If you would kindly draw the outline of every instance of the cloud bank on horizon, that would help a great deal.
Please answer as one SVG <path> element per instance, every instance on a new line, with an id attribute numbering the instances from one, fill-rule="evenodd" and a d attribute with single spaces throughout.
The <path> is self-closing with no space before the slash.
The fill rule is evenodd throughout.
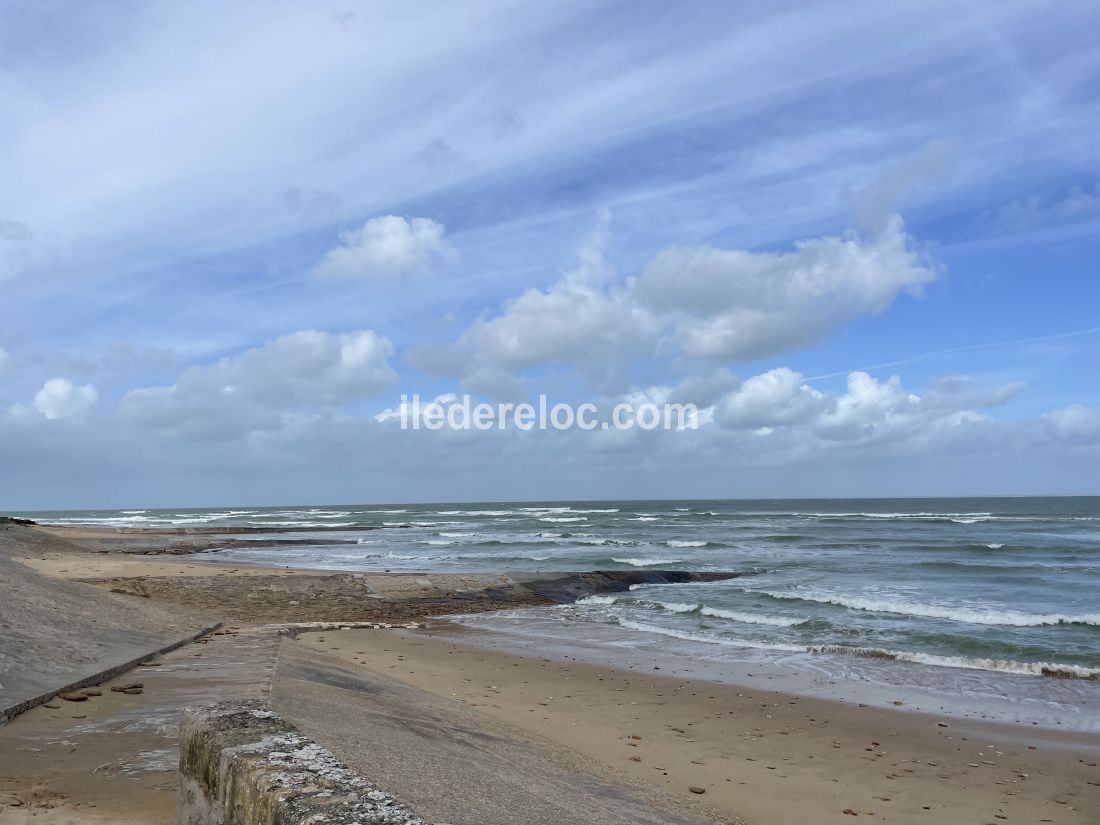
<path id="1" fill-rule="evenodd" d="M 0 0 L 0 180 L 0 455 L 0 509 L 328 501 L 1100 492 L 1100 288 L 1095 263 L 1100 242 L 1100 58 L 1090 40 L 1100 14 L 1085 4 L 999 3 L 778 3 L 764 7 L 599 3 L 171 3 L 128 6 Z M 692 432 L 401 432 L 392 418 L 400 393 L 448 399 L 456 392 L 515 402 L 543 392 L 563 401 L 690 401 L 703 409 L 703 427 Z"/>

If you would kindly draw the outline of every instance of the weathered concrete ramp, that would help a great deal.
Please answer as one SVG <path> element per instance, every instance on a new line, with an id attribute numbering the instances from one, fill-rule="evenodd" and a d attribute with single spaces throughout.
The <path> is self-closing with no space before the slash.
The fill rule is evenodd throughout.
<path id="1" fill-rule="evenodd" d="M 58 693 L 105 679 L 141 661 L 211 629 L 214 623 L 186 611 L 172 611 L 131 596 L 117 596 L 92 586 L 45 577 L 6 556 L 3 539 L 0 535 L 0 723 Z"/>
<path id="2" fill-rule="evenodd" d="M 340 760 L 411 807 L 425 820 L 453 825 L 561 825 L 575 822 L 590 825 L 702 825 L 707 821 L 663 808 L 661 800 L 646 798 L 639 790 L 599 776 L 605 770 L 547 742 L 532 742 L 530 736 L 459 704 L 375 674 L 349 670 L 336 661 L 287 639 L 283 644 L 271 695 L 272 708 L 310 738 L 332 751 Z"/>

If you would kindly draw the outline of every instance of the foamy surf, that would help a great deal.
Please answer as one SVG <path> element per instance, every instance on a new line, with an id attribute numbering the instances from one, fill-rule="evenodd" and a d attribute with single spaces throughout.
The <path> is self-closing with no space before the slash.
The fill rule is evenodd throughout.
<path id="1" fill-rule="evenodd" d="M 1036 615 L 994 607 L 980 608 L 949 607 L 883 599 L 874 599 L 809 592 L 788 593 L 765 591 L 756 591 L 771 598 L 794 601 L 806 601 L 833 605 L 853 610 L 895 614 L 905 616 L 941 619 L 969 624 L 1032 627 L 1052 625 L 1081 625 L 1100 626 L 1100 612 L 1080 615 L 1052 614 Z"/>
<path id="2" fill-rule="evenodd" d="M 842 645 L 824 645 L 816 646 L 754 640 L 725 635 L 716 635 L 701 631 L 693 632 L 622 618 L 614 623 L 623 628 L 643 633 L 665 636 L 686 641 L 727 647 L 817 655 L 853 656 L 872 659 L 920 664 L 959 669 L 979 670 L 1028 676 L 1074 679 L 1093 681 L 1100 680 L 1100 669 L 1046 662 L 1029 662 L 976 658 L 940 656 L 926 653 L 870 648 L 849 647 Z"/>

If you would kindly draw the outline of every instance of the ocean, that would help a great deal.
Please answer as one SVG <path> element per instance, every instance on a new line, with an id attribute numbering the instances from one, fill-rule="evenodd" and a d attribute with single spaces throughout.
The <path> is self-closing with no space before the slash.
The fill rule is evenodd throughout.
<path id="1" fill-rule="evenodd" d="M 26 514 L 47 523 L 145 527 L 183 526 L 303 529 L 302 538 L 343 543 L 264 549 L 236 549 L 203 554 L 202 560 L 354 570 L 494 571 L 653 568 L 749 571 L 754 575 L 717 583 L 642 586 L 622 595 L 589 597 L 574 605 L 462 617 L 458 621 L 514 638 L 518 647 L 537 645 L 598 660 L 609 652 L 680 658 L 713 672 L 796 673 L 810 692 L 835 693 L 838 685 L 864 684 L 875 699 L 907 692 L 911 703 L 930 708 L 942 696 L 966 699 L 974 713 L 1089 728 L 1082 714 L 1100 706 L 1100 497 L 552 502 L 60 512 Z M 340 528 L 338 533 L 304 531 L 316 527 Z"/>

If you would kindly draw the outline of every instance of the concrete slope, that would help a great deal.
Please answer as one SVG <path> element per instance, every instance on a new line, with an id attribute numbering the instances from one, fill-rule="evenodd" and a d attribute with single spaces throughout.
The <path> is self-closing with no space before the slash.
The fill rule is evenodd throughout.
<path id="1" fill-rule="evenodd" d="M 339 759 L 418 812 L 425 820 L 460 825 L 562 825 L 570 822 L 591 825 L 702 825 L 708 821 L 663 807 L 660 799 L 646 798 L 640 790 L 598 775 L 604 768 L 585 762 L 577 755 L 502 724 L 467 707 L 381 676 L 347 669 L 338 662 L 287 639 L 282 648 L 272 687 L 271 706 L 312 740 L 333 752 Z"/>
<path id="2" fill-rule="evenodd" d="M 0 531 L 0 723 L 53 694 L 103 674 L 104 678 L 140 659 L 189 638 L 215 624 L 192 613 L 166 609 L 139 598 L 114 595 L 89 585 L 44 577 L 10 557 L 22 550 L 6 540 L 7 529 Z"/>

